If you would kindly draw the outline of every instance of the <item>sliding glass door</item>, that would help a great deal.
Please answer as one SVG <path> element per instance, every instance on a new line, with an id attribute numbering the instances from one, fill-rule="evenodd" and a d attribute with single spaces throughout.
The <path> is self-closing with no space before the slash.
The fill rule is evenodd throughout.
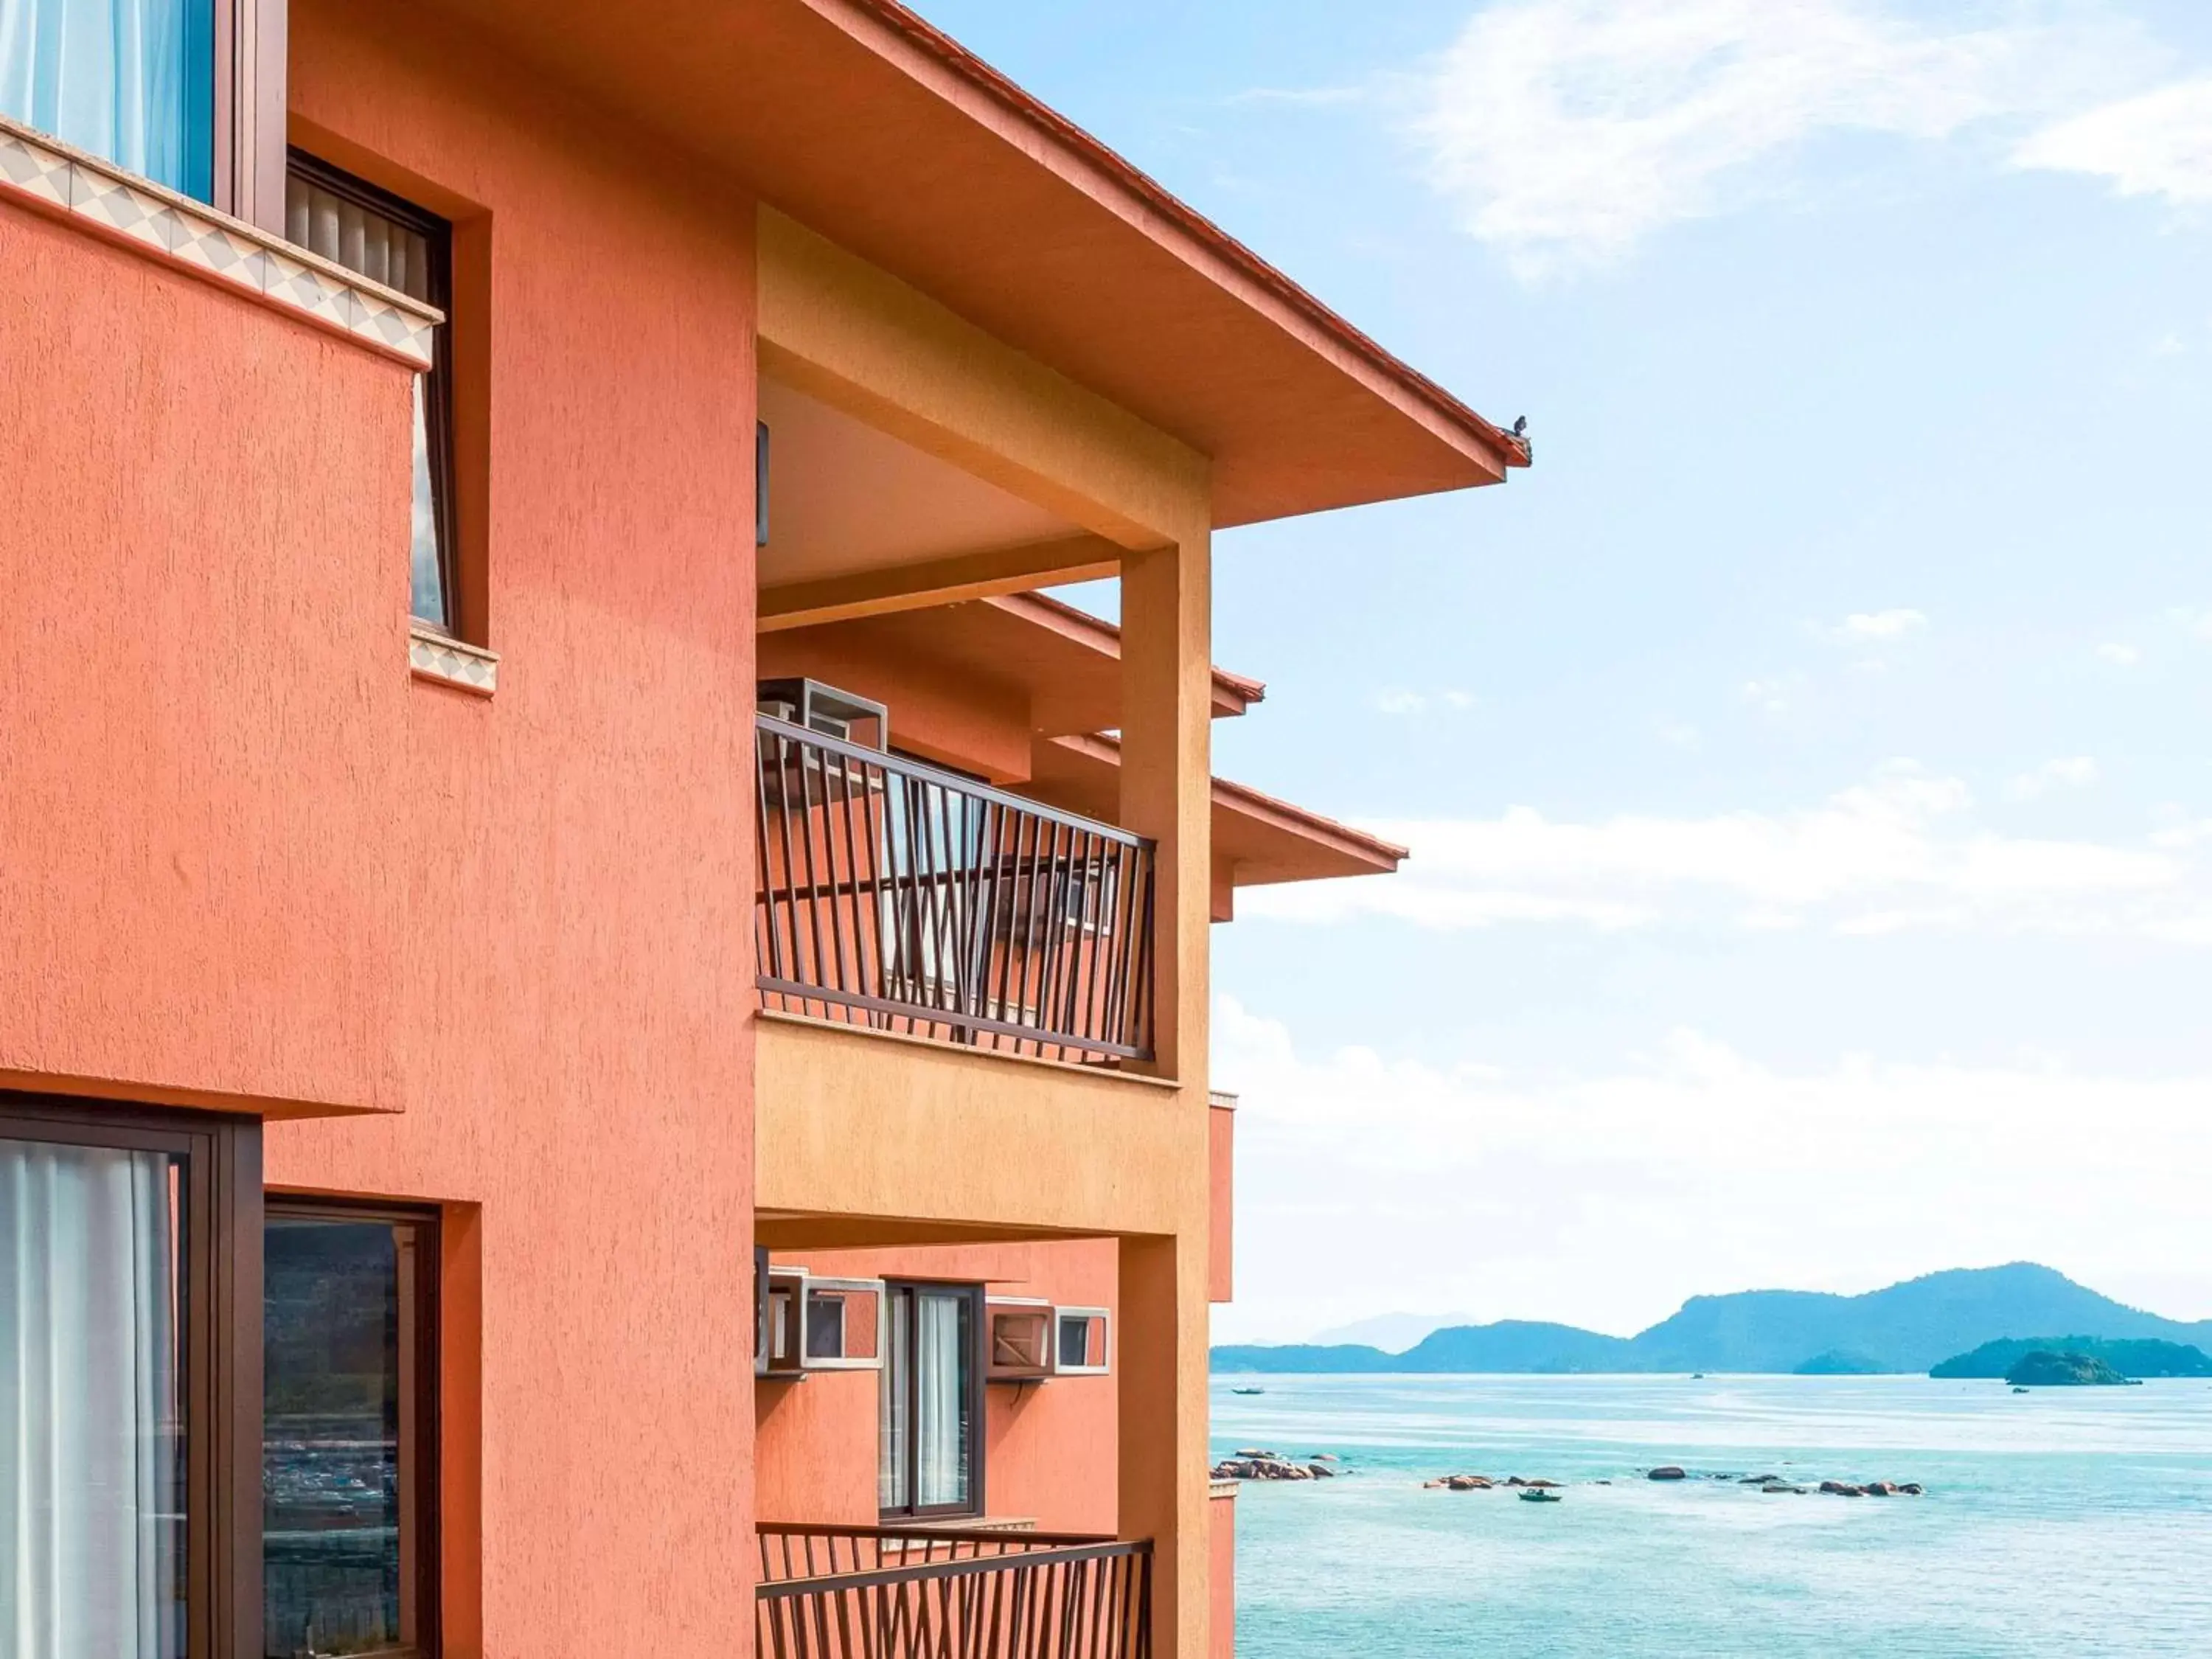
<path id="1" fill-rule="evenodd" d="M 259 1212 L 258 1125 L 0 1094 L 0 1651 L 11 1659 L 186 1659 L 231 1651 L 242 1633 L 238 1590 L 254 1577 L 241 1549 L 240 1490 L 215 1454 L 258 1401 L 252 1370 L 220 1319 L 226 1290 L 252 1273 L 235 1247 Z"/>
<path id="2" fill-rule="evenodd" d="M 973 1514 L 982 1509 L 981 1368 L 978 1352 L 981 1295 L 981 1286 L 895 1283 L 886 1287 L 887 1341 L 879 1395 L 879 1502 L 886 1516 Z"/>
<path id="3" fill-rule="evenodd" d="M 213 200 L 216 0 L 0 0 L 0 112 L 133 172 L 203 200 Z"/>

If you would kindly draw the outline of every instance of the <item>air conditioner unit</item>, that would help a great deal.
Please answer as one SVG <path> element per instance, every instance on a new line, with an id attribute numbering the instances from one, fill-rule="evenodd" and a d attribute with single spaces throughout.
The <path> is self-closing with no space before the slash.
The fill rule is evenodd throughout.
<path id="1" fill-rule="evenodd" d="M 769 1265 L 763 1251 L 757 1252 L 757 1335 L 756 1375 L 789 1382 L 818 1370 L 881 1369 L 884 1348 L 884 1286 L 880 1279 L 818 1276 L 794 1265 Z"/>
<path id="2" fill-rule="evenodd" d="M 1052 1374 L 1052 1305 L 1041 1298 L 997 1297 L 986 1299 L 987 1358 L 986 1380 L 994 1382 L 1022 1382 L 1044 1380 Z"/>
<path id="3" fill-rule="evenodd" d="M 787 678 L 760 681 L 757 686 L 757 707 L 759 712 L 836 739 L 878 750 L 888 750 L 888 717 L 886 706 L 805 678 Z"/>

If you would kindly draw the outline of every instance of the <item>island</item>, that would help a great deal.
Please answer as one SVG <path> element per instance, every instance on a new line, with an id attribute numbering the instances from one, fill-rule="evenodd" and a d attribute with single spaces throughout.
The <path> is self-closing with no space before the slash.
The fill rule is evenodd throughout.
<path id="1" fill-rule="evenodd" d="M 2001 1379 L 2027 1355 L 2039 1352 L 2081 1355 L 2098 1359 L 2130 1378 L 2212 1377 L 2212 1357 L 2195 1345 L 2154 1339 L 2113 1340 L 2071 1335 L 1993 1340 L 1936 1364 L 1928 1374 L 1937 1379 Z"/>
<path id="2" fill-rule="evenodd" d="M 2080 1353 L 2063 1353 L 2039 1350 L 2025 1355 L 2007 1371 L 2004 1380 L 2016 1387 L 2101 1386 L 2127 1386 L 2133 1382 L 2100 1358 Z"/>

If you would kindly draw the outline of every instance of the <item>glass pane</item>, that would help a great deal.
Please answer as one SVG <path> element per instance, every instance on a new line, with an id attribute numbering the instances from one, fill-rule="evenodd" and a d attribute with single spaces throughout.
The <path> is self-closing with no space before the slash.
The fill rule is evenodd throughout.
<path id="1" fill-rule="evenodd" d="M 815 1359 L 844 1358 L 845 1349 L 845 1299 L 840 1293 L 811 1291 L 807 1299 L 805 1339 L 805 1357 Z"/>
<path id="2" fill-rule="evenodd" d="M 971 1298 L 963 1293 L 925 1291 L 916 1291 L 916 1506 L 925 1508 L 967 1505 L 969 1501 L 970 1371 L 974 1343 Z"/>
<path id="3" fill-rule="evenodd" d="M 214 79 L 214 0 L 43 0 L 42 3 L 0 5 L 0 112 L 141 175 L 206 201 L 212 199 Z"/>
<path id="4" fill-rule="evenodd" d="M 912 1294 L 907 1291 L 895 1291 L 888 1293 L 888 1348 L 879 1377 L 879 1506 L 887 1512 L 908 1508 L 907 1452 L 908 1419 L 908 1381 L 910 1372 Z"/>
<path id="5" fill-rule="evenodd" d="M 1090 1357 L 1091 1320 L 1086 1316 L 1069 1316 L 1060 1318 L 1059 1364 L 1063 1367 L 1074 1368 L 1088 1366 L 1095 1363 Z"/>
<path id="6" fill-rule="evenodd" d="M 430 377 L 417 374 L 413 381 L 410 608 L 412 616 L 443 629 L 451 626 L 450 601 L 446 589 L 441 551 L 440 530 L 431 461 L 426 403 Z"/>
<path id="7" fill-rule="evenodd" d="M 398 1644 L 402 1639 L 401 1443 L 402 1338 L 399 1229 L 385 1222 L 274 1218 L 264 1231 L 264 1492 L 265 1651 L 271 1656 L 349 1654 Z"/>
<path id="8" fill-rule="evenodd" d="M 184 1330 L 186 1327 L 182 1161 L 165 1154 L 0 1139 L 0 1650 L 63 1659 L 179 1659 L 185 1651 L 185 1469 Z"/>

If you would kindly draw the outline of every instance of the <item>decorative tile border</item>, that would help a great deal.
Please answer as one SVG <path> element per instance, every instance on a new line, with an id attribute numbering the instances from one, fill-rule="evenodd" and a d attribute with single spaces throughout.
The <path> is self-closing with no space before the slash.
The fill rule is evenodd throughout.
<path id="1" fill-rule="evenodd" d="M 440 311 L 338 266 L 266 232 L 0 116 L 0 195 L 84 222 L 135 251 L 178 264 L 192 274 L 348 337 L 419 370 L 430 367 L 434 330 L 445 319 Z"/>
<path id="2" fill-rule="evenodd" d="M 459 641 L 421 627 L 414 627 L 410 634 L 410 666 L 414 676 L 487 696 L 495 692 L 500 658 L 496 653 Z"/>

